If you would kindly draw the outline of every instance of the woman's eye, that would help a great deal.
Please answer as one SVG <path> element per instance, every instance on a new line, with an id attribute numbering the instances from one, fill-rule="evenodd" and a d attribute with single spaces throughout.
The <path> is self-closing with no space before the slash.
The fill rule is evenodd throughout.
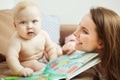
<path id="1" fill-rule="evenodd" d="M 82 29 L 83 33 L 88 34 L 88 31 L 84 30 L 83 31 Z"/>
<path id="2" fill-rule="evenodd" d="M 38 20 L 34 20 L 31 22 L 35 23 L 39 21 Z"/>

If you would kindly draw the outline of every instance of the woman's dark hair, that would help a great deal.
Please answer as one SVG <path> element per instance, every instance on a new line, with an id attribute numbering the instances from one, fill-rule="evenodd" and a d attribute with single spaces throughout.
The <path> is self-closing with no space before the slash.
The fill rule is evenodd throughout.
<path id="1" fill-rule="evenodd" d="M 120 70 L 119 72 L 120 66 L 120 16 L 118 15 L 113 11 L 112 10 L 101 7 L 96 7 L 98 8 L 92 8 L 90 11 L 90 12 L 92 19 L 96 25 L 96 29 L 99 39 L 101 39 L 103 41 L 104 47 L 104 48 L 100 50 L 100 56 L 102 63 L 101 61 L 102 68 L 104 68 L 107 80 L 120 80 Z"/>

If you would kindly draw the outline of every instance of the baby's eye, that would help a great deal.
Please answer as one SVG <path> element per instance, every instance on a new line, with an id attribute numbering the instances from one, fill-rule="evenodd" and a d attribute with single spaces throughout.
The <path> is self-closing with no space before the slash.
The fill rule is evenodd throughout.
<path id="1" fill-rule="evenodd" d="M 39 21 L 38 20 L 34 20 L 31 22 L 35 23 Z"/>
<path id="2" fill-rule="evenodd" d="M 26 22 L 25 21 L 21 21 L 20 24 L 25 24 Z"/>

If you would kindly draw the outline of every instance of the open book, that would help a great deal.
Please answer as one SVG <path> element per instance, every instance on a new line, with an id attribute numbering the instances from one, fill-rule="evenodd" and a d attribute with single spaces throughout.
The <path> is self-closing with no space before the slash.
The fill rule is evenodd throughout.
<path id="1" fill-rule="evenodd" d="M 91 67 L 92 67 L 99 63 L 100 61 L 99 57 L 98 59 L 98 54 L 96 53 L 88 53 L 77 51 L 78 52 L 74 52 L 70 55 L 67 55 L 67 54 L 60 57 L 56 59 L 51 61 L 48 63 L 43 71 L 39 73 L 39 72 L 32 75 L 33 76 L 23 77 L 12 77 L 2 78 L 2 80 L 24 80 L 22 79 L 27 80 L 36 80 L 40 79 L 47 80 L 53 80 L 66 79 L 70 79 L 74 77 L 83 72 Z"/>

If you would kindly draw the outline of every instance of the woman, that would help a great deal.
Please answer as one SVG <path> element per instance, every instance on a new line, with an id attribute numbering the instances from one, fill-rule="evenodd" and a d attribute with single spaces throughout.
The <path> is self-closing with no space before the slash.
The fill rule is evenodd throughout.
<path id="1" fill-rule="evenodd" d="M 112 80 L 120 80 L 120 70 L 119 72 L 120 66 L 120 33 L 120 18 L 116 13 L 111 10 L 101 7 L 97 7 L 99 8 L 92 8 L 88 14 L 84 16 L 82 20 L 81 21 L 80 25 L 76 31 L 74 33 L 75 36 L 77 41 L 76 40 L 75 49 L 78 50 L 88 52 L 95 52 L 99 53 L 101 61 L 101 63 L 95 67 L 98 75 L 99 73 L 99 79 Z M 96 79 L 97 80 L 98 80 L 98 78 Z"/>

